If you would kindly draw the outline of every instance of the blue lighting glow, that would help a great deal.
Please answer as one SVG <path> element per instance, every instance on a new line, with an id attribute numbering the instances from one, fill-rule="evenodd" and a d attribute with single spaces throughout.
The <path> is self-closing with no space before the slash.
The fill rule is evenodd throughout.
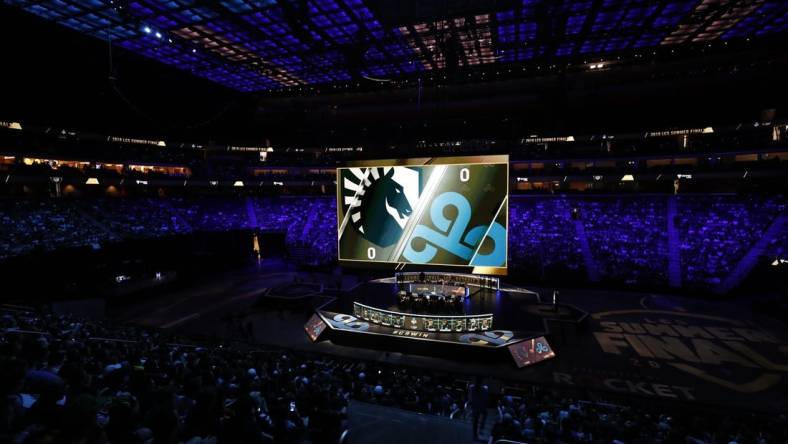
<path id="1" fill-rule="evenodd" d="M 210 3 L 193 0 L 129 0 L 122 14 L 111 0 L 15 0 L 8 2 L 38 16 L 105 41 L 109 36 L 116 45 L 240 91 L 257 91 L 356 81 L 362 76 L 395 79 L 421 72 L 445 69 L 448 62 L 444 40 L 448 34 L 457 40 L 455 60 L 459 67 L 493 64 L 518 64 L 545 57 L 603 56 L 634 49 L 698 42 L 749 38 L 788 31 L 788 1 L 766 0 L 733 5 L 722 17 L 698 0 L 566 0 L 560 3 L 549 0 L 525 0 L 501 9 L 498 2 L 489 2 L 488 10 L 463 16 L 404 21 L 400 24 L 376 15 L 376 5 L 366 0 L 218 0 Z"/>

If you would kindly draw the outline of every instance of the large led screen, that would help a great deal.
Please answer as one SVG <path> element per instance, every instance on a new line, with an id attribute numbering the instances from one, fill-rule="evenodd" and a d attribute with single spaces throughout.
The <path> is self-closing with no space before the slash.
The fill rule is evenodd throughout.
<path id="1" fill-rule="evenodd" d="M 390 264 L 400 270 L 410 265 L 425 267 L 464 267 L 470 272 L 489 274 L 505 274 L 507 265 L 508 185 L 508 156 L 479 156 L 475 157 L 431 158 L 360 162 L 353 166 L 337 169 L 338 252 L 340 263 L 367 263 Z"/>

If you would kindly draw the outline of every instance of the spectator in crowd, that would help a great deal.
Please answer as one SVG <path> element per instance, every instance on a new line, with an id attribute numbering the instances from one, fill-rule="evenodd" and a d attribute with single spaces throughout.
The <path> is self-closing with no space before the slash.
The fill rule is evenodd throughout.
<path id="1" fill-rule="evenodd" d="M 480 424 L 483 428 L 487 418 L 487 413 L 489 393 L 489 388 L 485 385 L 483 383 L 481 376 L 477 376 L 475 383 L 469 387 L 469 395 L 468 395 L 471 411 L 473 423 L 473 436 L 475 440 L 480 438 L 479 437 Z"/>
<path id="2" fill-rule="evenodd" d="M 679 250 L 681 278 L 687 285 L 710 289 L 720 285 L 787 206 L 781 197 L 719 195 L 643 196 L 531 196 L 512 199 L 509 217 L 509 267 L 524 277 L 549 281 L 566 280 L 567 276 L 585 280 L 595 273 L 605 282 L 630 286 L 663 287 L 668 285 L 667 273 L 670 251 Z M 124 239 L 155 238 L 198 231 L 271 230 L 284 232 L 291 261 L 307 265 L 333 265 L 337 253 L 336 200 L 328 197 L 287 197 L 269 198 L 205 197 L 173 198 L 126 198 L 15 200 L 0 201 L 0 260 L 33 252 L 81 246 L 95 248 Z M 676 199 L 674 220 L 676 245 L 668 245 L 668 199 Z M 785 237 L 778 235 L 769 241 L 769 251 L 786 251 Z"/>
<path id="3" fill-rule="evenodd" d="M 474 384 L 463 383 L 463 376 L 445 372 L 272 350 L 256 350 L 244 345 L 202 345 L 158 331 L 100 321 L 15 310 L 0 316 L 0 372 L 3 402 L 0 412 L 0 441 L 20 444 L 45 442 L 126 443 L 335 443 L 346 426 L 350 399 L 461 419 L 467 402 L 478 431 L 487 405 L 497 405 L 498 416 L 489 438 L 533 442 L 784 442 L 788 437 L 786 416 L 741 414 L 731 417 L 691 410 L 667 413 L 641 405 L 610 404 L 600 400 L 578 400 L 549 389 L 509 384 L 518 394 L 493 395 L 479 377 Z"/>

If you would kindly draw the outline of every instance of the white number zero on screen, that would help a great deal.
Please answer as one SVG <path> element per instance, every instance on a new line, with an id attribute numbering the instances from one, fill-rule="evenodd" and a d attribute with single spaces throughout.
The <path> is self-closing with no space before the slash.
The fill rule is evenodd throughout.
<path id="1" fill-rule="evenodd" d="M 467 182 L 469 179 L 470 172 L 468 168 L 461 168 L 460 171 L 460 178 L 461 182 Z"/>
<path id="2" fill-rule="evenodd" d="M 376 256 L 376 252 L 375 248 L 371 247 L 367 250 L 368 259 L 369 258 L 371 260 L 375 259 Z"/>

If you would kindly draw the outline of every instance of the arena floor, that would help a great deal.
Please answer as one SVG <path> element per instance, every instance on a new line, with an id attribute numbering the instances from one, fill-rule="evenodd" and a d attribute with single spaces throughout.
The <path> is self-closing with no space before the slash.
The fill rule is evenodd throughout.
<path id="1" fill-rule="evenodd" d="M 659 403 L 679 402 L 711 407 L 735 406 L 756 411 L 788 411 L 788 325 L 753 311 L 746 300 L 712 301 L 651 294 L 601 291 L 561 290 L 562 303 L 575 305 L 590 313 L 587 330 L 577 335 L 553 335 L 552 344 L 558 356 L 554 359 L 521 370 L 512 365 L 476 363 L 341 346 L 327 341 L 311 343 L 302 328 L 312 309 L 304 309 L 303 301 L 296 306 L 260 306 L 257 302 L 262 290 L 295 284 L 323 284 L 323 294 L 310 299 L 307 305 L 319 305 L 338 295 L 337 286 L 348 290 L 358 283 L 355 277 L 321 274 L 308 274 L 266 264 L 259 267 L 210 278 L 162 298 L 154 298 L 112 310 L 111 316 L 130 322 L 167 329 L 179 329 L 190 334 L 235 338 L 243 337 L 243 327 L 251 326 L 255 341 L 260 344 L 288 347 L 314 352 L 416 366 L 450 369 L 459 373 L 482 373 L 501 380 L 564 387 L 586 397 L 636 396 Z M 528 303 L 512 308 L 530 316 Z M 511 319 L 518 313 L 509 313 Z"/>

